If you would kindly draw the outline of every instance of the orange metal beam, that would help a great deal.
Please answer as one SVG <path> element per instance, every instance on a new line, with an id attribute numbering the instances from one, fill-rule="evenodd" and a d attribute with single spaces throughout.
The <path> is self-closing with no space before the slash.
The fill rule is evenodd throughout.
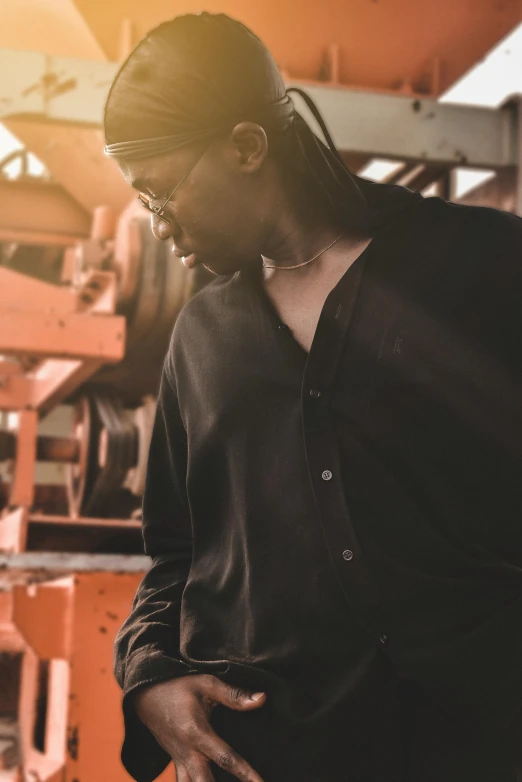
<path id="1" fill-rule="evenodd" d="M 0 591 L 0 651 L 4 653 L 17 653 L 23 650 L 25 643 L 22 636 L 13 623 L 13 596 L 12 589 L 4 589 Z"/>
<path id="2" fill-rule="evenodd" d="M 48 411 L 61 401 L 65 399 L 79 386 L 88 379 L 101 367 L 104 362 L 97 359 L 86 361 L 69 361 L 49 359 L 40 365 L 36 371 L 30 375 L 32 385 L 29 400 L 29 405 L 43 413 Z"/>
<path id="3" fill-rule="evenodd" d="M 481 0 L 479 11 L 476 0 L 350 0 L 330 0 L 326 3 L 302 0 L 297 10 L 295 0 L 267 0 L 263 3 L 245 3 L 240 0 L 208 0 L 205 7 L 207 11 L 228 13 L 251 27 L 267 44 L 283 71 L 292 78 L 336 82 L 355 87 L 410 93 L 416 91 L 438 95 L 476 63 L 522 19 L 521 0 Z M 51 4 L 37 0 L 3 0 L 0 46 L 96 60 L 108 59 L 118 61 L 147 30 L 174 15 L 201 11 L 200 0 L 178 0 L 174 9 L 171 0 L 115 0 L 107 4 L 88 0 L 54 0 Z M 103 183 L 103 201 L 121 210 L 132 196 L 112 161 L 104 157 L 102 133 L 84 128 L 50 127 L 43 124 L 19 120 L 6 123 L 26 146 L 43 160 L 53 175 L 90 212 L 100 201 L 100 183 Z"/>
<path id="4" fill-rule="evenodd" d="M 0 353 L 46 358 L 24 375 L 19 364 L 13 361 L 0 360 L 0 409 L 15 410 L 30 408 L 44 412 L 65 398 L 79 385 L 95 373 L 103 363 L 117 362 L 123 358 L 125 347 L 125 318 L 115 315 L 115 274 L 108 272 L 93 271 L 79 276 L 77 289 L 59 287 L 4 268 L 0 268 Z"/>
<path id="5" fill-rule="evenodd" d="M 62 314 L 70 314 L 75 312 L 77 308 L 77 295 L 74 290 L 45 282 L 5 267 L 0 267 L 0 311 L 13 308 L 21 310 L 47 311 Z"/>
<path id="6" fill-rule="evenodd" d="M 28 513 L 27 508 L 22 507 L 8 513 L 0 518 L 0 551 L 3 553 L 19 553 L 25 550 L 27 540 L 28 518 Z"/>
<path id="7" fill-rule="evenodd" d="M 48 577 L 45 581 L 45 555 L 36 555 L 33 567 L 40 583 L 30 583 L 34 577 L 27 566 L 23 565 L 24 576 L 17 575 L 19 584 L 25 577 L 26 584 L 15 587 L 14 606 L 14 620 L 27 642 L 22 671 L 22 684 L 19 713 L 23 715 L 22 738 L 23 775 L 47 782 L 57 782 L 62 779 L 127 781 L 128 777 L 122 766 L 119 755 L 123 729 L 121 710 L 121 693 L 112 674 L 113 643 L 116 631 L 129 611 L 133 596 L 144 571 L 126 572 L 126 557 L 83 557 L 86 572 L 67 565 L 77 558 L 64 555 L 60 567 L 47 570 Z M 48 660 L 49 669 L 48 702 L 45 724 L 45 747 L 36 750 L 33 737 L 36 718 L 41 660 Z M 161 776 L 157 782 L 174 782 L 172 765 Z M 105 567 L 97 567 L 96 562 L 104 559 L 111 560 Z"/>
<path id="8" fill-rule="evenodd" d="M 28 520 L 30 524 L 42 524 L 60 526 L 72 526 L 85 527 L 99 529 L 134 529 L 139 530 L 142 526 L 141 521 L 120 519 L 104 519 L 84 517 L 75 518 L 72 522 L 70 517 L 35 513 L 30 515 Z"/>
<path id="9" fill-rule="evenodd" d="M 70 656 L 72 625 L 72 607 L 74 586 L 72 578 L 64 578 L 59 580 L 38 584 L 34 584 L 28 587 L 20 586 L 14 588 L 14 602 L 13 615 L 15 623 L 27 642 L 40 658 L 48 660 L 54 658 L 66 659 Z"/>
<path id="10" fill-rule="evenodd" d="M 0 239 L 4 231 L 19 234 L 19 242 L 36 243 L 33 238 L 56 234 L 67 239 L 69 243 L 78 237 L 87 237 L 90 231 L 91 215 L 72 198 L 59 184 L 25 180 L 4 180 L 0 178 Z"/>
<path id="11" fill-rule="evenodd" d="M 4 124 L 44 163 L 51 174 L 77 202 L 90 212 L 102 203 L 109 204 L 120 212 L 133 197 L 133 193 L 121 176 L 114 161 L 103 154 L 103 135 L 101 131 L 84 128 L 55 126 L 51 127 L 47 124 L 22 120 L 10 120 Z"/>
<path id="12" fill-rule="evenodd" d="M 38 415 L 36 411 L 24 409 L 19 412 L 17 420 L 11 431 L 16 432 L 16 458 L 14 464 L 14 472 L 9 499 L 10 507 L 29 507 L 33 504 L 34 490 L 34 475 L 36 460 L 36 446 L 38 430 Z"/>
<path id="13" fill-rule="evenodd" d="M 124 357 L 125 318 L 117 316 L 92 315 L 81 313 L 75 313 L 64 315 L 1 308 L 0 313 L 0 353 L 45 357 L 52 356 L 69 359 L 94 359 L 103 362 L 117 362 Z"/>
<path id="14" fill-rule="evenodd" d="M 82 239 L 84 235 L 80 236 L 63 235 L 55 233 L 39 232 L 28 232 L 24 230 L 14 230 L 6 228 L 0 230 L 0 242 L 31 245 L 61 247 L 66 247 L 70 246 L 71 242 Z"/>
<path id="15" fill-rule="evenodd" d="M 75 311 L 82 306 L 81 293 L 43 282 L 4 268 L 0 268 L 0 353 L 61 358 L 69 360 L 80 360 L 85 359 L 101 363 L 119 361 L 124 354 L 125 318 L 101 312 Z M 105 279 L 108 275 L 102 275 L 97 292 L 101 298 L 100 308 L 107 312 L 109 305 L 113 300 L 110 281 Z M 89 305 L 94 311 L 97 306 L 96 295 L 91 292 L 93 302 Z M 48 382 L 50 375 L 48 371 L 40 380 Z"/>
<path id="16" fill-rule="evenodd" d="M 55 180 L 59 182 L 85 209 L 92 212 L 102 201 L 119 210 L 123 209 L 132 196 L 130 189 L 123 180 L 114 162 L 103 155 L 103 142 L 101 132 L 97 130 L 55 127 L 51 129 L 43 124 L 20 121 L 6 123 L 7 127 L 21 140 L 23 144 L 43 161 Z M 103 50 L 73 0 L 54 0 L 47 2 L 40 0 L 1 0 L 0 46 L 29 51 L 43 51 L 64 56 L 104 61 L 105 57 Z"/>
<path id="17" fill-rule="evenodd" d="M 452 84 L 475 63 L 522 19 L 521 0 L 431 0 L 349 0 L 329 0 L 320 4 L 313 0 L 302 0 L 297 7 L 294 0 L 266 0 L 262 3 L 246 3 L 241 0 L 207 0 L 204 7 L 206 11 L 227 13 L 251 27 L 269 47 L 279 65 L 295 78 L 312 79 L 337 77 L 343 84 L 380 89 L 400 89 L 409 86 L 438 94 Z M 120 60 L 122 36 L 126 38 L 128 46 L 141 38 L 150 28 L 173 16 L 202 10 L 200 0 L 177 0 L 175 7 L 170 0 L 114 0 L 110 3 L 94 3 L 90 0 L 75 0 L 75 5 L 109 59 Z"/>
<path id="18" fill-rule="evenodd" d="M 48 359 L 41 364 L 33 371 L 27 374 L 23 374 L 20 369 L 6 372 L 3 368 L 6 362 L 0 362 L 0 410 L 18 410 L 22 408 L 32 408 L 44 413 L 69 396 L 72 391 L 91 376 L 99 369 L 103 362 L 99 360 L 83 361 L 73 361 Z"/>

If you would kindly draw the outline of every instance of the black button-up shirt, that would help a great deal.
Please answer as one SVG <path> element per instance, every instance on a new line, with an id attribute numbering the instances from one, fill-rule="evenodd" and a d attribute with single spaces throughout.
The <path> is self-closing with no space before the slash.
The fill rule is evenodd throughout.
<path id="1" fill-rule="evenodd" d="M 514 782 L 522 738 L 515 739 L 522 696 L 522 305 L 522 219 L 496 210 L 418 197 L 379 229 L 372 241 L 326 298 L 309 355 L 296 342 L 265 295 L 258 262 L 231 276 L 217 279 L 189 302 L 178 318 L 163 373 L 144 503 L 144 547 L 154 560 L 117 641 L 116 673 L 124 690 L 127 733 L 122 760 L 138 782 L 149 782 L 169 760 L 134 714 L 129 695 L 145 683 L 208 671 L 235 685 L 268 692 L 266 705 L 248 714 L 217 707 L 211 717 L 214 728 L 270 782 Z M 213 767 L 217 780 L 233 778 Z"/>

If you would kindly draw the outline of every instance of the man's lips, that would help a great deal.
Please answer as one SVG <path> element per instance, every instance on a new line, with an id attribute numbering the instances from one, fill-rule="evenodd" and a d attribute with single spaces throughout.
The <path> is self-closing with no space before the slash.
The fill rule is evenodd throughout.
<path id="1" fill-rule="evenodd" d="M 181 258 L 184 265 L 188 268 L 192 268 L 197 265 L 196 258 L 195 254 L 189 252 L 174 244 L 173 247 L 173 253 L 176 257 Z"/>
<path id="2" fill-rule="evenodd" d="M 185 250 L 178 245 L 173 244 L 173 252 L 177 257 L 181 257 L 190 255 L 190 253 Z"/>

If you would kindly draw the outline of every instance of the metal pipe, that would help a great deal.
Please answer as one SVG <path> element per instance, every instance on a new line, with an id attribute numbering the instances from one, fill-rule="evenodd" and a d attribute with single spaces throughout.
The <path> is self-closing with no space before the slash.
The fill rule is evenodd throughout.
<path id="1" fill-rule="evenodd" d="M 39 436 L 37 442 L 37 461 L 77 463 L 79 459 L 79 454 L 80 448 L 78 440 L 74 438 L 59 437 L 51 436 Z"/>
<path id="2" fill-rule="evenodd" d="M 79 458 L 79 442 L 75 438 L 71 438 L 39 435 L 37 439 L 36 461 L 55 462 L 77 463 Z M 17 438 L 15 433 L 7 431 L 0 431 L 0 461 L 16 458 L 16 453 Z"/>

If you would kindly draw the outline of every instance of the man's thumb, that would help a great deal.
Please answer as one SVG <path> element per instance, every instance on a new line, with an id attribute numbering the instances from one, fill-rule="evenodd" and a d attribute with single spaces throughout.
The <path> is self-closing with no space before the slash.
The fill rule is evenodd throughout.
<path id="1" fill-rule="evenodd" d="M 225 685 L 224 700 L 220 701 L 230 708 L 237 710 L 248 710 L 257 708 L 264 704 L 266 700 L 266 694 L 262 692 L 251 693 L 241 688 Z"/>

